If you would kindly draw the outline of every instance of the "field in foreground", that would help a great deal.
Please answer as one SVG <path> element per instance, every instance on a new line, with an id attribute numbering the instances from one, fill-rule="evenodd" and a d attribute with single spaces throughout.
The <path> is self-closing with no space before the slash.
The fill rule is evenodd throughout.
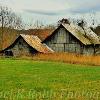
<path id="1" fill-rule="evenodd" d="M 53 62 L 49 62 L 26 60 L 19 60 L 3 59 L 5 60 L 0 60 L 0 100 L 100 100 L 100 67 L 98 66 L 91 66 L 77 65 Z"/>

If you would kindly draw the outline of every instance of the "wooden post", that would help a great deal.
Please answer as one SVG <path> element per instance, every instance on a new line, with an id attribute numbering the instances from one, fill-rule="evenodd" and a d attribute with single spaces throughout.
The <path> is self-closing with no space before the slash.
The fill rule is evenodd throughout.
<path id="1" fill-rule="evenodd" d="M 64 52 L 66 52 L 65 47 L 66 42 L 65 44 L 64 42 Z"/>
<path id="2" fill-rule="evenodd" d="M 95 56 L 96 53 L 95 44 L 93 44 L 94 54 Z"/>

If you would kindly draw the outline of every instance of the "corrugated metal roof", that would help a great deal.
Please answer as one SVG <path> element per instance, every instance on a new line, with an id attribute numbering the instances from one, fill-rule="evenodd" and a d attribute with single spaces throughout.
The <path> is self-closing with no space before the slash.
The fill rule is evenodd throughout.
<path id="1" fill-rule="evenodd" d="M 33 35 L 28 35 L 22 34 L 20 35 L 28 44 L 39 52 L 45 53 L 49 53 L 54 52 L 53 50 L 49 48 L 46 44 L 42 44 L 41 42 L 42 42 L 38 37 Z"/>
<path id="2" fill-rule="evenodd" d="M 67 30 L 79 40 L 84 44 L 86 45 L 95 44 L 100 44 L 100 37 L 98 36 L 89 28 L 84 27 L 84 30 L 80 27 L 78 25 L 70 24 L 71 25 L 67 24 L 62 24 Z"/>
<path id="3" fill-rule="evenodd" d="M 96 34 L 89 28 L 84 27 L 85 31 L 87 36 L 93 44 L 100 44 L 100 37 Z"/>

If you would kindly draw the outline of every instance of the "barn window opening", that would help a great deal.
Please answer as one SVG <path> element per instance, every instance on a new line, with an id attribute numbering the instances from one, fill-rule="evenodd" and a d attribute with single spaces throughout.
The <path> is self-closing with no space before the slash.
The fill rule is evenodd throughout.
<path id="1" fill-rule="evenodd" d="M 21 41 L 20 40 L 18 44 L 19 50 L 22 50 L 22 47 L 23 45 Z"/>
<path id="2" fill-rule="evenodd" d="M 19 41 L 19 45 L 22 45 L 21 41 Z"/>
<path id="3" fill-rule="evenodd" d="M 5 52 L 5 56 L 13 56 L 13 52 L 10 50 L 6 50 Z"/>

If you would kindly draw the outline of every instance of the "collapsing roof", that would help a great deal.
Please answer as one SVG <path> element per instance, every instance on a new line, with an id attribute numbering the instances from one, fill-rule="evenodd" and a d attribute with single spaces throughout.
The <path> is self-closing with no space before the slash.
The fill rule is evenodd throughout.
<path id="1" fill-rule="evenodd" d="M 19 37 L 22 37 L 26 42 L 26 43 L 34 49 L 41 53 L 50 53 L 55 52 L 45 44 L 41 43 L 42 42 L 37 36 L 31 35 L 20 34 L 18 38 L 12 43 L 12 45 L 11 45 L 3 50 L 4 51 L 11 47 L 13 44 L 14 45 L 14 44 Z"/>
<path id="2" fill-rule="evenodd" d="M 70 24 L 71 25 L 67 24 L 62 24 L 67 30 L 79 40 L 84 44 L 86 45 L 95 44 L 100 44 L 100 37 L 98 36 L 96 36 L 98 35 L 94 33 L 90 28 L 84 27 L 84 30 L 80 27 L 78 25 Z"/>

